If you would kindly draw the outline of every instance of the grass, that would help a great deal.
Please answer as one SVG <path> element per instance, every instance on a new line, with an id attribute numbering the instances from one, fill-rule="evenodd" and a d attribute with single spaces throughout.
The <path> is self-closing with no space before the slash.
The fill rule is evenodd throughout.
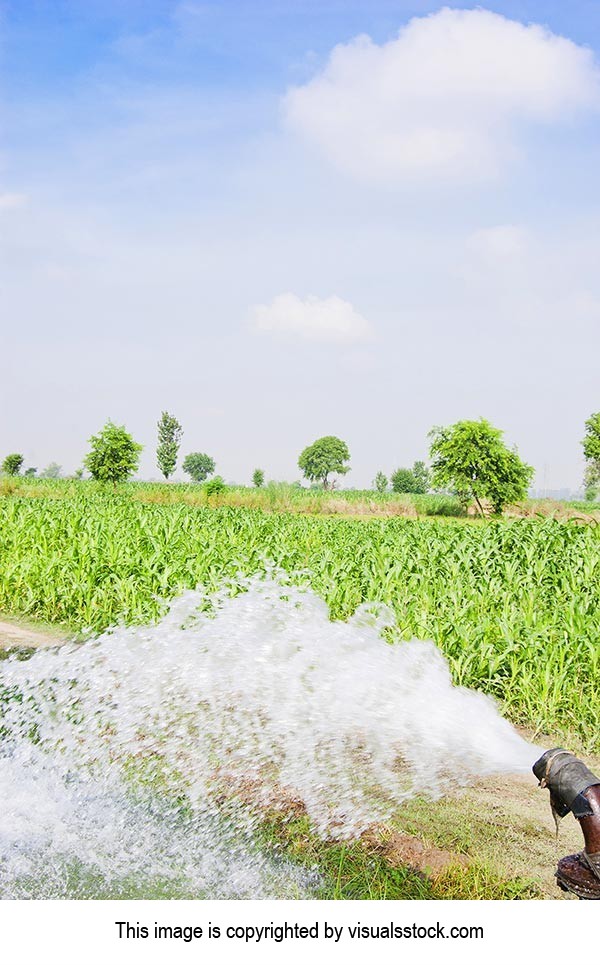
<path id="1" fill-rule="evenodd" d="M 540 890 L 533 881 L 523 877 L 502 877 L 491 865 L 477 860 L 467 867 L 451 866 L 436 878 L 429 877 L 407 866 L 394 866 L 365 842 L 323 842 L 312 833 L 308 819 L 304 815 L 293 819 L 277 814 L 265 816 L 262 827 L 263 842 L 270 847 L 277 847 L 297 864 L 310 868 L 318 867 L 323 880 L 319 898 L 339 900 L 419 900 L 526 899 L 540 897 Z"/>
<path id="2" fill-rule="evenodd" d="M 315 515 L 394 516 L 416 517 L 423 515 L 461 517 L 466 515 L 457 497 L 440 494 L 416 495 L 374 492 L 370 490 L 328 490 L 308 488 L 286 483 L 270 483 L 260 488 L 228 486 L 222 494 L 211 494 L 206 484 L 130 482 L 122 485 L 118 491 L 142 502 L 165 505 L 180 503 L 200 507 L 226 506 L 236 508 L 259 509 L 266 512 L 306 513 Z M 31 498 L 70 498 L 79 493 L 104 492 L 105 487 L 90 480 L 58 479 L 33 479 L 21 477 L 0 477 L 0 496 L 16 495 Z"/>
<path id="3" fill-rule="evenodd" d="M 372 490 L 324 490 L 320 487 L 308 488 L 299 484 L 271 482 L 260 488 L 230 485 L 220 494 L 211 494 L 206 484 L 141 482 L 134 481 L 120 485 L 119 492 L 141 502 L 162 505 L 184 504 L 204 508 L 223 507 L 257 509 L 266 512 L 350 517 L 355 518 L 385 518 L 397 516 L 411 518 L 429 517 L 459 519 L 472 524 L 481 522 L 474 510 L 467 513 L 457 497 L 443 493 L 413 494 L 382 493 Z M 24 498 L 72 498 L 79 494 L 102 493 L 107 487 L 91 480 L 30 478 L 0 476 L 0 496 L 20 496 Z M 550 499 L 529 499 L 506 509 L 506 516 L 573 518 L 588 521 L 600 521 L 600 502 L 561 502 Z"/>

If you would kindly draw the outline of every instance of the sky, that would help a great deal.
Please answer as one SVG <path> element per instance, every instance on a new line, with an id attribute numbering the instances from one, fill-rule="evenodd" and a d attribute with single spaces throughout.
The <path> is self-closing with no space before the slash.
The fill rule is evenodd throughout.
<path id="1" fill-rule="evenodd" d="M 68 473 L 80 467 L 91 436 L 109 419 L 128 428 L 144 446 L 139 475 L 156 479 L 156 423 L 163 409 L 176 414 L 184 428 L 181 453 L 207 451 L 227 481 L 248 482 L 257 466 L 271 479 L 299 479 L 298 453 L 320 435 L 339 435 L 351 449 L 351 469 L 343 485 L 367 487 L 376 475 L 427 457 L 429 429 L 464 419 L 488 418 L 536 469 L 535 488 L 578 488 L 582 479 L 584 421 L 600 407 L 600 180 L 600 4 L 595 0 L 501 0 L 485 4 L 390 0 L 0 0 L 0 457 L 15 450 L 39 470 L 54 460 Z"/>

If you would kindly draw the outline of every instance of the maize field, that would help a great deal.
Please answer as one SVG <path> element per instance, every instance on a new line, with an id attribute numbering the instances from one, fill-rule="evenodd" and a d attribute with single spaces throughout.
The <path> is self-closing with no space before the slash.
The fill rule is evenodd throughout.
<path id="1" fill-rule="evenodd" d="M 327 602 L 333 619 L 347 619 L 361 602 L 376 601 L 391 605 L 397 620 L 397 637 L 433 639 L 449 660 L 456 684 L 480 689 L 500 701 L 504 714 L 540 733 L 561 734 L 591 751 L 598 749 L 600 715 L 600 531 L 597 526 L 557 520 L 497 520 L 474 526 L 451 520 L 363 520 L 263 513 L 245 509 L 143 504 L 127 494 L 115 496 L 81 488 L 71 498 L 58 499 L 3 498 L 0 502 L 0 611 L 59 624 L 81 633 L 97 632 L 117 623 L 142 624 L 154 620 L 164 608 L 164 602 L 186 588 L 203 587 L 210 591 L 239 576 L 259 573 L 272 565 L 311 585 Z"/>

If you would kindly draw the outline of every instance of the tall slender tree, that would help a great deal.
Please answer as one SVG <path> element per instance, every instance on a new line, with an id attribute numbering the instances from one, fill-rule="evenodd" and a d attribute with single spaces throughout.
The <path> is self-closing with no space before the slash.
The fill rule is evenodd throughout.
<path id="1" fill-rule="evenodd" d="M 586 434 L 582 442 L 586 464 L 584 479 L 586 498 L 592 501 L 596 499 L 600 486 L 600 412 L 592 414 L 585 424 Z"/>
<path id="2" fill-rule="evenodd" d="M 158 433 L 157 462 L 158 467 L 166 479 L 175 471 L 181 438 L 183 433 L 182 426 L 173 415 L 164 410 L 157 424 Z"/>
<path id="3" fill-rule="evenodd" d="M 388 479 L 382 471 L 378 471 L 373 482 L 376 490 L 380 493 L 386 492 L 388 485 Z"/>

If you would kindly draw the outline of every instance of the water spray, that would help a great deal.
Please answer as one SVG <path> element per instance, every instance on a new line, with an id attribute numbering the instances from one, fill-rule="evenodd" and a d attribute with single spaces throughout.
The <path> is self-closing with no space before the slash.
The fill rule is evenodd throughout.
<path id="1" fill-rule="evenodd" d="M 190 591 L 172 601 L 168 613 L 153 626 L 118 627 L 81 646 L 35 652 L 28 661 L 10 659 L 0 664 L 0 897 L 127 896 L 133 878 L 146 896 L 165 888 L 172 897 L 312 897 L 317 886 L 306 870 L 262 847 L 259 825 L 264 810 L 292 797 L 303 808 L 314 833 L 325 839 L 355 840 L 373 826 L 387 824 L 411 797 L 437 798 L 492 774 L 527 773 L 541 750 L 523 739 L 484 694 L 455 685 L 446 658 L 432 642 L 387 640 L 396 616 L 384 606 L 362 605 L 348 621 L 332 621 L 325 601 L 307 587 L 294 585 L 277 575 L 253 579 L 208 599 L 202 592 Z"/>
<path id="2" fill-rule="evenodd" d="M 558 826 L 558 820 L 571 812 L 580 824 L 586 846 L 582 852 L 564 857 L 559 861 L 556 873 L 557 883 L 562 890 L 573 893 L 582 900 L 600 900 L 600 779 L 591 772 L 584 763 L 569 752 L 561 748 L 555 748 L 545 752 L 533 765 L 533 772 L 542 786 L 549 788 L 552 811 Z"/>

